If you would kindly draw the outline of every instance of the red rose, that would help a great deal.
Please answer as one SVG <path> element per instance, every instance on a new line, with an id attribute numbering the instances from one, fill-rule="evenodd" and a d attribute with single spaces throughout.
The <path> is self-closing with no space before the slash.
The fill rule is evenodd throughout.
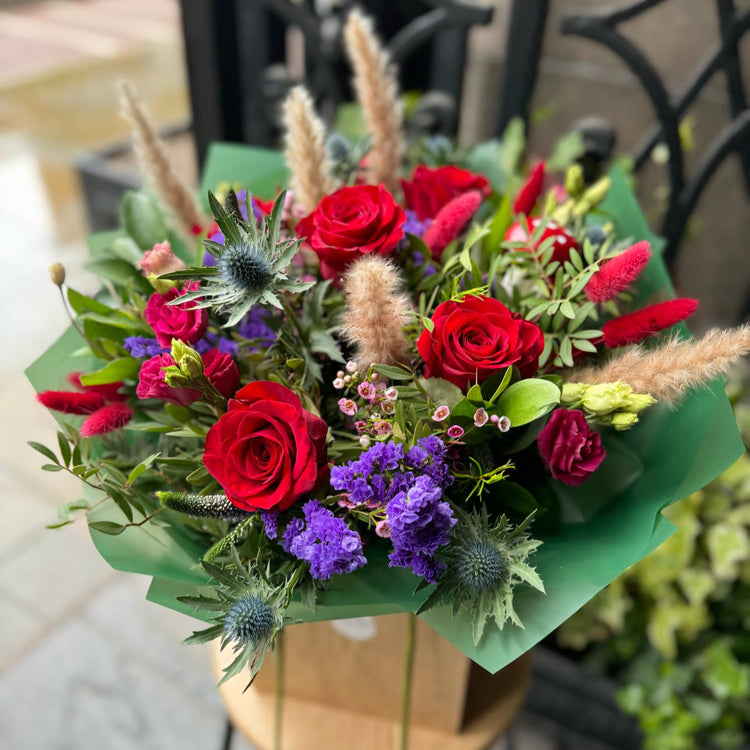
<path id="1" fill-rule="evenodd" d="M 534 246 L 534 250 L 550 237 L 554 238 L 552 260 L 562 262 L 569 260 L 571 249 L 579 250 L 579 245 L 575 238 L 563 228 L 554 222 L 549 222 L 541 236 Z M 531 219 L 524 217 L 521 221 L 515 222 L 510 226 L 505 235 L 505 240 L 515 242 L 527 242 L 540 223 L 540 219 Z M 528 248 L 517 248 L 517 251 L 526 252 Z"/>
<path id="2" fill-rule="evenodd" d="M 599 467 L 606 455 L 599 434 L 590 429 L 583 413 L 578 410 L 556 409 L 536 440 L 543 460 L 550 470 L 553 477 L 570 486 L 579 486 Z"/>
<path id="3" fill-rule="evenodd" d="M 479 190 L 484 198 L 492 191 L 485 177 L 452 165 L 435 168 L 418 165 L 414 171 L 411 181 L 401 180 L 406 206 L 415 212 L 420 221 L 435 217 L 441 208 L 454 198 L 472 190 Z"/>
<path id="4" fill-rule="evenodd" d="M 298 236 L 305 238 L 320 260 L 321 274 L 328 279 L 336 278 L 354 261 L 365 254 L 376 253 L 383 256 L 392 254 L 404 235 L 403 226 L 406 220 L 405 212 L 382 185 L 367 185 L 341 188 L 323 199 L 313 212 L 299 221 L 296 228 Z"/>
<path id="5" fill-rule="evenodd" d="M 425 376 L 443 378 L 463 389 L 478 381 L 482 382 L 492 375 L 512 365 L 518 367 L 524 377 L 534 376 L 538 368 L 540 356 L 544 347 L 543 333 L 537 326 L 514 315 L 500 301 L 484 296 L 466 296 L 460 302 L 450 301 L 440 303 L 432 317 L 434 328 L 432 332 L 424 330 L 417 343 L 418 350 L 426 364 Z"/>
<path id="6" fill-rule="evenodd" d="M 215 389 L 226 398 L 232 397 L 239 386 L 240 382 L 240 374 L 236 364 L 229 353 L 224 353 L 215 348 L 201 355 L 204 366 L 204 373 Z"/>
<path id="7" fill-rule="evenodd" d="M 197 342 L 205 333 L 208 322 L 208 316 L 205 309 L 196 309 L 193 302 L 174 305 L 167 304 L 177 297 L 189 291 L 196 291 L 200 285 L 197 281 L 185 285 L 184 290 L 171 289 L 165 294 L 155 293 L 150 296 L 144 313 L 146 320 L 154 331 L 158 342 L 163 347 L 171 346 L 172 339 L 178 339 L 191 344 Z"/>
<path id="8" fill-rule="evenodd" d="M 326 422 L 304 409 L 299 398 L 285 386 L 270 381 L 257 381 L 244 386 L 229 403 L 228 410 L 208 432 L 203 459 L 207 470 L 222 486 L 231 502 L 243 510 L 274 509 L 283 510 L 289 508 L 297 499 L 313 490 L 323 479 L 327 471 Z"/>
<path id="9" fill-rule="evenodd" d="M 136 394 L 140 399 L 155 398 L 180 406 L 188 406 L 200 399 L 202 395 L 200 390 L 186 387 L 173 387 L 166 384 L 163 368 L 175 365 L 175 361 L 170 354 L 155 355 L 142 363 L 139 373 L 139 382 L 137 387 Z"/>

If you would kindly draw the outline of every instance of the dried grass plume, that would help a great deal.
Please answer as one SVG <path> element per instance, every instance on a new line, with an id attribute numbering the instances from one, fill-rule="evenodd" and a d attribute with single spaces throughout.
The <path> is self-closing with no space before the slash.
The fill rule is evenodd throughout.
<path id="1" fill-rule="evenodd" d="M 403 126 L 403 115 L 395 72 L 388 55 L 374 35 L 372 21 L 356 9 L 349 14 L 344 30 L 344 39 L 354 72 L 354 87 L 365 118 L 372 141 L 372 150 L 369 156 L 370 173 L 369 181 L 375 184 L 382 182 L 393 193 L 399 188 L 398 175 L 404 149 L 402 130 Z"/>
<path id="2" fill-rule="evenodd" d="M 120 92 L 121 114 L 130 124 L 136 153 L 140 168 L 146 179 L 156 191 L 161 202 L 169 209 L 181 232 L 188 237 L 192 236 L 194 228 L 207 226 L 208 220 L 199 207 L 192 192 L 176 171 L 170 159 L 166 148 L 156 131 L 145 107 L 137 98 L 133 89 L 129 83 L 123 82 L 119 86 Z"/>
<path id="3" fill-rule="evenodd" d="M 576 382 L 594 384 L 621 381 L 631 385 L 637 393 L 649 393 L 657 399 L 665 401 L 676 401 L 690 389 L 707 385 L 711 380 L 726 373 L 741 357 L 750 353 L 750 324 L 732 329 L 711 329 L 701 340 L 685 340 L 673 339 L 659 349 L 649 350 L 639 347 L 628 350 L 600 368 L 587 368 L 571 373 Z"/>
<path id="4" fill-rule="evenodd" d="M 285 156 L 291 174 L 290 187 L 296 203 L 307 212 L 312 211 L 326 194 L 332 192 L 335 186 L 332 176 L 332 167 L 325 148 L 325 127 L 316 114 L 311 97 L 303 86 L 297 86 L 290 91 L 284 104 L 284 122 L 286 133 L 286 143 Z"/>
<path id="5" fill-rule="evenodd" d="M 388 364 L 407 363 L 409 359 L 409 344 L 403 329 L 411 317 L 411 308 L 408 298 L 401 292 L 402 280 L 397 268 L 389 261 L 377 255 L 367 255 L 358 260 L 346 271 L 344 287 L 346 298 L 346 308 L 343 320 L 343 333 L 346 339 L 358 348 L 355 357 L 360 371 L 364 371 L 372 364 Z"/>

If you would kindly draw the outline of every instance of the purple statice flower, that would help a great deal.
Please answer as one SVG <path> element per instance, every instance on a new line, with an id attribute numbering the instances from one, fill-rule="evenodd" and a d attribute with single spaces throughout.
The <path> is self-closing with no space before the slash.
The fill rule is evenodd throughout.
<path id="1" fill-rule="evenodd" d="M 399 492 L 387 505 L 386 514 L 390 537 L 394 550 L 389 556 L 389 565 L 393 567 L 410 567 L 416 575 L 423 577 L 430 583 L 435 583 L 444 566 L 433 558 L 438 548 L 448 543 L 450 536 L 450 532 L 456 521 L 449 504 L 442 499 L 443 490 L 431 477 L 424 475 L 417 477 L 411 488 L 405 492 Z"/>
<path id="2" fill-rule="evenodd" d="M 358 534 L 346 526 L 345 522 L 315 500 L 310 500 L 303 506 L 304 520 L 297 518 L 291 520 L 285 531 L 282 545 L 286 551 L 301 560 L 309 562 L 311 575 L 317 580 L 326 580 L 337 574 L 350 573 L 367 563 L 362 550 L 362 543 Z"/>
<path id="3" fill-rule="evenodd" d="M 366 504 L 373 506 L 385 505 L 393 494 L 391 487 L 394 481 L 398 481 L 400 464 L 404 456 L 404 449 L 402 444 L 390 441 L 376 443 L 366 451 L 356 460 L 341 466 L 334 466 L 331 471 L 331 484 L 334 489 L 347 493 L 351 502 L 357 505 Z"/>
<path id="4" fill-rule="evenodd" d="M 161 347 L 155 338 L 151 338 L 140 336 L 132 336 L 124 338 L 123 346 L 133 358 L 139 358 L 144 357 L 149 358 L 169 351 L 169 347 L 165 348 Z"/>
<path id="5" fill-rule="evenodd" d="M 193 346 L 198 353 L 203 354 L 212 349 L 217 349 L 222 353 L 226 353 L 233 357 L 237 356 L 239 347 L 232 339 L 209 331 L 206 335 Z"/>
<path id="6" fill-rule="evenodd" d="M 407 233 L 421 238 L 433 220 L 429 218 L 421 222 L 418 218 L 416 212 L 410 209 L 405 209 L 406 216 L 406 220 L 403 226 L 404 233 Z"/>
<path id="7" fill-rule="evenodd" d="M 410 467 L 430 477 L 438 487 L 444 488 L 452 484 L 454 479 L 449 469 L 446 459 L 447 449 L 443 441 L 437 435 L 430 435 L 418 440 L 415 446 L 409 449 L 405 456 L 405 463 Z"/>
<path id="8" fill-rule="evenodd" d="M 256 305 L 239 323 L 237 329 L 240 336 L 254 342 L 254 345 L 249 348 L 254 351 L 259 351 L 268 348 L 275 343 L 277 336 L 276 332 L 267 324 L 267 320 L 271 317 L 271 312 Z"/>
<path id="9" fill-rule="evenodd" d="M 277 539 L 278 533 L 278 512 L 272 512 L 260 511 L 259 516 L 264 525 L 265 534 L 267 538 L 273 540 Z"/>

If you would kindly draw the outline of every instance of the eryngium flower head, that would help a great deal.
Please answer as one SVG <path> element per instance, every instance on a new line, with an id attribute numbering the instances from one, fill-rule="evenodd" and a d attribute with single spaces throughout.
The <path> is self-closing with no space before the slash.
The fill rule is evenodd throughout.
<path id="1" fill-rule="evenodd" d="M 232 642 L 243 645 L 251 644 L 255 647 L 272 635 L 276 625 L 273 609 L 259 596 L 253 593 L 249 593 L 235 601 L 226 614 L 224 621 L 224 630 L 226 635 Z"/>
<path id="2" fill-rule="evenodd" d="M 284 625 L 284 612 L 291 594 L 292 583 L 288 578 L 276 586 L 271 583 L 270 572 L 251 562 L 248 569 L 244 566 L 233 546 L 229 554 L 231 559 L 225 566 L 219 566 L 204 559 L 202 565 L 213 579 L 212 592 L 216 596 L 180 597 L 180 601 L 213 614 L 210 627 L 194 633 L 186 643 L 204 643 L 220 637 L 222 650 L 230 644 L 235 655 L 233 661 L 225 669 L 220 685 L 246 668 L 250 669 L 250 684 L 260 669 L 266 654 Z"/>
<path id="3" fill-rule="evenodd" d="M 255 245 L 243 242 L 237 245 L 227 247 L 222 255 L 218 258 L 217 264 L 222 278 L 226 284 L 252 292 L 262 292 L 271 280 L 273 275 L 269 264 Z"/>
<path id="4" fill-rule="evenodd" d="M 480 513 L 469 513 L 454 509 L 459 518 L 449 544 L 437 553 L 436 558 L 445 565 L 445 571 L 438 581 L 436 589 L 420 608 L 419 613 L 441 602 L 452 605 L 454 613 L 463 610 L 473 615 L 473 634 L 475 645 L 481 639 L 487 619 L 493 618 L 500 631 L 509 620 L 519 627 L 523 626 L 513 606 L 513 593 L 517 584 L 526 583 L 543 593 L 544 587 L 539 576 L 527 561 L 529 556 L 542 542 L 531 538 L 527 532 L 532 515 L 515 528 L 503 514 L 491 526 L 485 509 Z"/>
<path id="5" fill-rule="evenodd" d="M 300 239 L 281 239 L 281 216 L 284 204 L 285 192 L 278 197 L 270 216 L 263 216 L 257 223 L 247 195 L 247 222 L 241 211 L 225 209 L 213 194 L 209 193 L 209 201 L 217 223 L 224 237 L 224 244 L 209 240 L 203 241 L 207 250 L 216 260 L 216 266 L 193 267 L 167 274 L 162 278 L 200 280 L 200 289 L 180 295 L 180 302 L 194 302 L 196 308 L 212 308 L 217 314 L 227 316 L 225 327 L 235 326 L 257 304 L 268 304 L 282 309 L 279 295 L 285 292 L 302 292 L 315 282 L 302 282 L 288 277 L 286 271 L 299 247 Z M 233 193 L 233 202 L 229 201 L 230 209 L 236 205 L 236 197 Z"/>

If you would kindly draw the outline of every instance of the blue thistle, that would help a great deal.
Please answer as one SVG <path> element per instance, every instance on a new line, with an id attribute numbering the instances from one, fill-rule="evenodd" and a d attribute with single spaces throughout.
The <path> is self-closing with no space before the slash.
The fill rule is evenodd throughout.
<path id="1" fill-rule="evenodd" d="M 471 613 L 473 621 L 473 634 L 475 645 L 481 640 L 487 620 L 492 618 L 500 630 L 508 619 L 519 627 L 523 626 L 513 606 L 513 595 L 516 586 L 524 582 L 543 593 L 544 587 L 539 575 L 528 563 L 528 556 L 542 543 L 529 537 L 528 530 L 533 514 L 515 528 L 503 514 L 491 525 L 485 508 L 479 513 L 469 513 L 454 507 L 459 519 L 448 545 L 436 554 L 436 558 L 445 568 L 437 583 L 437 587 L 421 607 L 418 613 L 440 603 L 452 604 L 454 612 L 461 610 Z"/>
<path id="2" fill-rule="evenodd" d="M 489 589 L 499 582 L 508 579 L 510 573 L 507 559 L 502 551 L 485 539 L 473 539 L 457 550 L 455 562 L 455 573 L 461 584 L 475 591 L 483 591 Z"/>
<path id="3" fill-rule="evenodd" d="M 222 278 L 227 284 L 249 292 L 257 293 L 263 291 L 274 277 L 271 268 L 264 256 L 256 246 L 244 242 L 237 245 L 229 245 L 223 254 L 218 258 L 217 265 Z"/>
<path id="4" fill-rule="evenodd" d="M 236 600 L 227 613 L 224 620 L 224 630 L 227 636 L 231 641 L 242 645 L 251 644 L 255 646 L 272 635 L 276 627 L 276 620 L 272 608 L 261 598 L 254 594 L 248 594 Z"/>

